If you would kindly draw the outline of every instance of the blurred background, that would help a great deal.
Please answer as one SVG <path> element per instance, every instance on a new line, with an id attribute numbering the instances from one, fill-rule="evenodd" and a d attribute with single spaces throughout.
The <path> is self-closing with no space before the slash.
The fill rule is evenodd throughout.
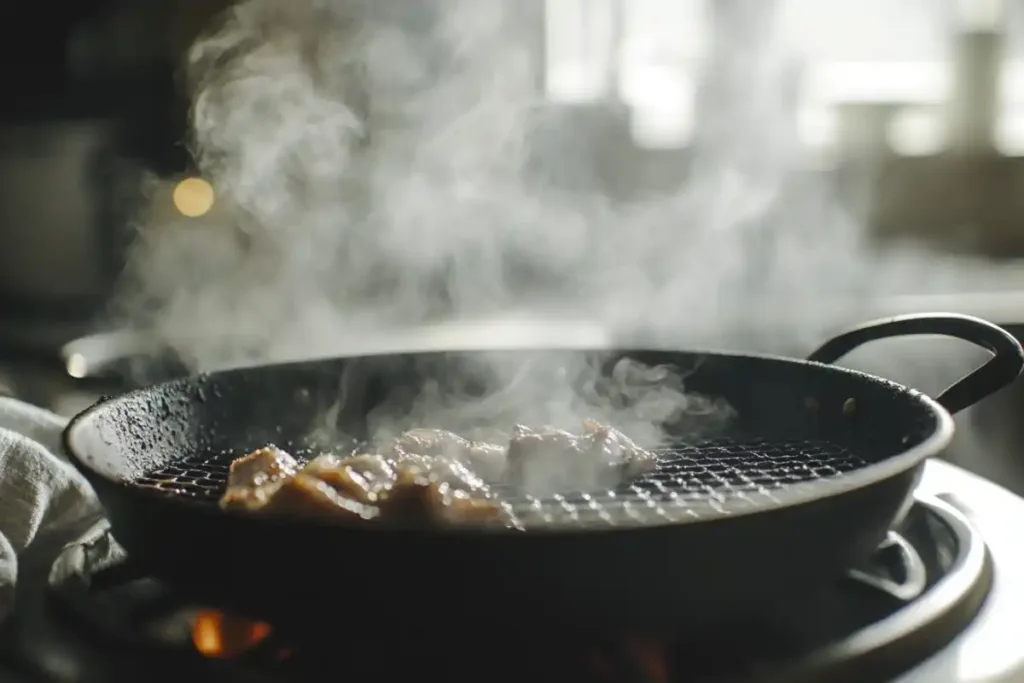
<path id="1" fill-rule="evenodd" d="M 189 157 L 183 144 L 187 107 L 176 74 L 184 50 L 206 21 L 227 4 L 224 0 L 83 0 L 66 9 L 40 13 L 11 8 L 1 68 L 6 93 L 0 101 L 0 300 L 5 320 L 36 315 L 87 318 L 109 293 L 131 235 L 130 220 L 150 173 L 164 179 L 167 210 L 201 211 L 206 200 L 200 185 L 185 183 L 175 204 L 174 185 L 189 175 Z M 1006 259 L 1024 255 L 1023 194 L 1015 192 L 1024 169 L 1024 6 L 1019 0 L 777 0 L 783 31 L 806 59 L 798 80 L 801 139 L 819 163 L 808 171 L 829 174 L 862 157 L 873 159 L 881 168 L 869 229 L 881 239 L 916 238 L 950 250 Z M 706 0 L 550 0 L 536 30 L 545 68 L 536 81 L 550 106 L 605 120 L 604 146 L 619 159 L 611 190 L 628 194 L 632 185 L 677 184 L 685 172 L 697 90 L 696 65 L 714 43 L 714 23 Z"/>
<path id="2" fill-rule="evenodd" d="M 140 207 L 198 218 L 212 209 L 216 194 L 192 169 L 185 143 L 188 107 L 177 68 L 190 41 L 227 2 L 223 0 L 83 0 L 42 13 L 13 2 L 0 11 L 8 38 L 0 42 L 3 95 L 0 102 L 0 385 L 25 398 L 69 414 L 119 386 L 114 368 L 138 351 L 135 340 L 111 335 L 89 336 L 122 271 Z M 806 172 L 841 186 L 850 168 L 872 167 L 871 203 L 862 228 L 880 245 L 909 242 L 999 268 L 1001 285 L 893 300 L 890 310 L 945 309 L 974 313 L 1024 331 L 1024 269 L 1015 266 L 1024 250 L 1024 0 L 778 0 L 773 4 L 786 39 L 804 58 L 794 81 L 800 143 L 808 150 Z M 724 41 L 709 0 L 548 0 L 536 20 L 537 99 L 602 131 L 593 153 L 613 160 L 601 182 L 610 196 L 630 197 L 655 187 L 680 185 L 687 175 L 698 90 L 697 65 Z M 1018 476 L 1016 418 L 1019 403 L 1007 396 L 994 398 L 978 416 L 990 456 L 955 455 L 991 477 Z"/>

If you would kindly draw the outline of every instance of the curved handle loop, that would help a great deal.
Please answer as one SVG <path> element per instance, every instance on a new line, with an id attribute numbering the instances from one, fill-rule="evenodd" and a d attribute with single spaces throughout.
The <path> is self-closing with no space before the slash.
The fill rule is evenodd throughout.
<path id="1" fill-rule="evenodd" d="M 889 535 L 876 552 L 883 554 L 895 554 L 894 561 L 898 563 L 903 572 L 902 581 L 893 578 L 885 571 L 873 569 L 869 566 L 852 569 L 847 573 L 847 577 L 864 585 L 890 595 L 903 602 L 909 602 L 923 593 L 928 586 L 928 569 L 925 562 L 911 544 L 895 531 L 889 531 Z"/>
<path id="2" fill-rule="evenodd" d="M 983 365 L 957 381 L 935 398 L 949 413 L 953 414 L 973 405 L 1010 384 L 1019 376 L 1024 368 L 1024 348 L 1010 333 L 998 326 L 984 320 L 970 316 L 944 313 L 899 316 L 868 322 L 829 340 L 807 357 L 809 361 L 831 364 L 865 343 L 884 338 L 918 335 L 935 335 L 952 337 L 972 343 L 991 352 L 994 356 Z"/>
<path id="3" fill-rule="evenodd" d="M 912 544 L 896 531 L 890 531 L 886 539 L 876 553 L 894 553 L 896 561 L 904 573 L 902 580 L 890 577 L 887 573 L 873 570 L 869 567 L 851 569 L 846 575 L 850 578 L 888 594 L 904 602 L 909 602 L 920 596 L 927 587 L 927 567 Z"/>

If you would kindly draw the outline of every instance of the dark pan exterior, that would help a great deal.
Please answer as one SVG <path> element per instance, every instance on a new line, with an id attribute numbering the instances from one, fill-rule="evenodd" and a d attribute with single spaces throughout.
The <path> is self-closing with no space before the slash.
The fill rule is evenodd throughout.
<path id="1" fill-rule="evenodd" d="M 467 536 L 396 531 L 384 532 L 271 522 L 256 524 L 163 500 L 145 500 L 136 493 L 96 480 L 98 491 L 106 503 L 116 537 L 143 567 L 175 584 L 185 595 L 280 625 L 304 625 L 336 615 L 370 627 L 377 619 L 381 628 L 431 628 L 435 613 L 446 613 L 463 624 L 494 624 L 494 628 L 530 624 L 592 629 L 606 633 L 661 631 L 743 622 L 792 601 L 804 600 L 875 550 L 898 515 L 918 473 L 917 466 L 883 482 L 812 502 L 730 520 L 592 534 Z"/>
<path id="2" fill-rule="evenodd" d="M 269 442 L 299 450 L 339 394 L 339 378 L 344 378 L 347 401 L 335 418 L 348 434 L 359 435 L 369 409 L 396 388 L 480 372 L 486 366 L 473 351 L 319 361 L 237 370 L 168 383 L 103 402 L 77 418 L 64 435 L 69 454 L 93 484 L 108 512 L 115 535 L 136 562 L 197 598 L 283 624 L 297 624 L 327 617 L 381 619 L 389 626 L 429 627 L 435 610 L 509 624 L 554 623 L 609 630 L 695 626 L 735 620 L 808 595 L 872 552 L 903 511 L 925 459 L 943 449 L 952 434 L 952 420 L 938 404 L 915 391 L 860 373 L 810 362 L 752 356 L 621 350 L 605 360 L 626 356 L 651 364 L 670 364 L 689 374 L 687 389 L 727 399 L 739 416 L 728 430 L 765 438 L 824 438 L 856 448 L 869 462 L 860 470 L 794 490 L 775 504 L 746 512 L 645 528 L 539 532 L 363 528 L 225 512 L 212 505 L 163 495 L 131 483 L 159 467 L 203 453 L 228 452 L 238 455 Z M 540 352 L 509 351 L 506 357 L 526 362 Z M 590 350 L 545 353 L 595 354 Z"/>

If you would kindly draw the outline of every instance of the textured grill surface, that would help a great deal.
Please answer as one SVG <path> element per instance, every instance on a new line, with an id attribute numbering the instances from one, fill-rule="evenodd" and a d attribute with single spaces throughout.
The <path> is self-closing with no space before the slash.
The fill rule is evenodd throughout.
<path id="1" fill-rule="evenodd" d="M 637 525 L 722 516 L 754 507 L 771 507 L 780 492 L 795 484 L 829 479 L 857 469 L 867 464 L 865 460 L 847 448 L 822 440 L 726 440 L 722 439 L 675 447 L 660 452 L 660 462 L 656 470 L 613 491 L 559 496 L 543 500 L 522 496 L 506 499 L 505 507 L 514 524 L 522 526 L 568 526 Z M 219 454 L 180 462 L 135 481 L 138 485 L 215 504 L 224 490 L 229 463 L 238 454 Z"/>

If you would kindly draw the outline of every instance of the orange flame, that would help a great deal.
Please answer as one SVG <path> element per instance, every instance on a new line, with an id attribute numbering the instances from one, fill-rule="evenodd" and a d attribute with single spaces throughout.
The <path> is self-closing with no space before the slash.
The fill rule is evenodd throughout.
<path id="1" fill-rule="evenodd" d="M 661 643 L 652 640 L 630 639 L 624 643 L 619 656 L 629 658 L 631 662 L 643 676 L 645 681 L 652 683 L 669 683 L 672 679 L 671 672 L 665 648 Z M 600 652 L 592 652 L 590 659 L 591 670 L 602 680 L 611 681 L 616 679 L 615 669 L 607 655 Z"/>
<path id="2" fill-rule="evenodd" d="M 202 610 L 195 614 L 192 624 L 192 641 L 196 650 L 207 658 L 230 659 L 241 656 L 265 640 L 271 634 L 271 626 L 265 623 L 236 617 L 217 610 Z M 671 673 L 665 646 L 656 640 L 634 638 L 624 641 L 618 655 L 628 657 L 649 683 L 671 683 Z M 598 675 L 601 680 L 611 680 L 615 678 L 614 672 L 616 668 L 608 658 L 609 654 L 591 650 L 589 660 L 592 672 Z M 275 653 L 274 659 L 280 661 L 289 657 L 291 652 L 285 648 Z"/>
<path id="3" fill-rule="evenodd" d="M 192 640 L 196 650 L 207 657 L 229 659 L 241 655 L 265 639 L 270 633 L 271 627 L 264 623 L 233 617 L 216 610 L 202 610 L 195 616 L 192 627 Z"/>
<path id="4" fill-rule="evenodd" d="M 644 640 L 632 640 L 627 643 L 628 650 L 640 668 L 652 683 L 668 683 L 671 679 L 670 669 L 664 648 L 660 643 Z"/>

